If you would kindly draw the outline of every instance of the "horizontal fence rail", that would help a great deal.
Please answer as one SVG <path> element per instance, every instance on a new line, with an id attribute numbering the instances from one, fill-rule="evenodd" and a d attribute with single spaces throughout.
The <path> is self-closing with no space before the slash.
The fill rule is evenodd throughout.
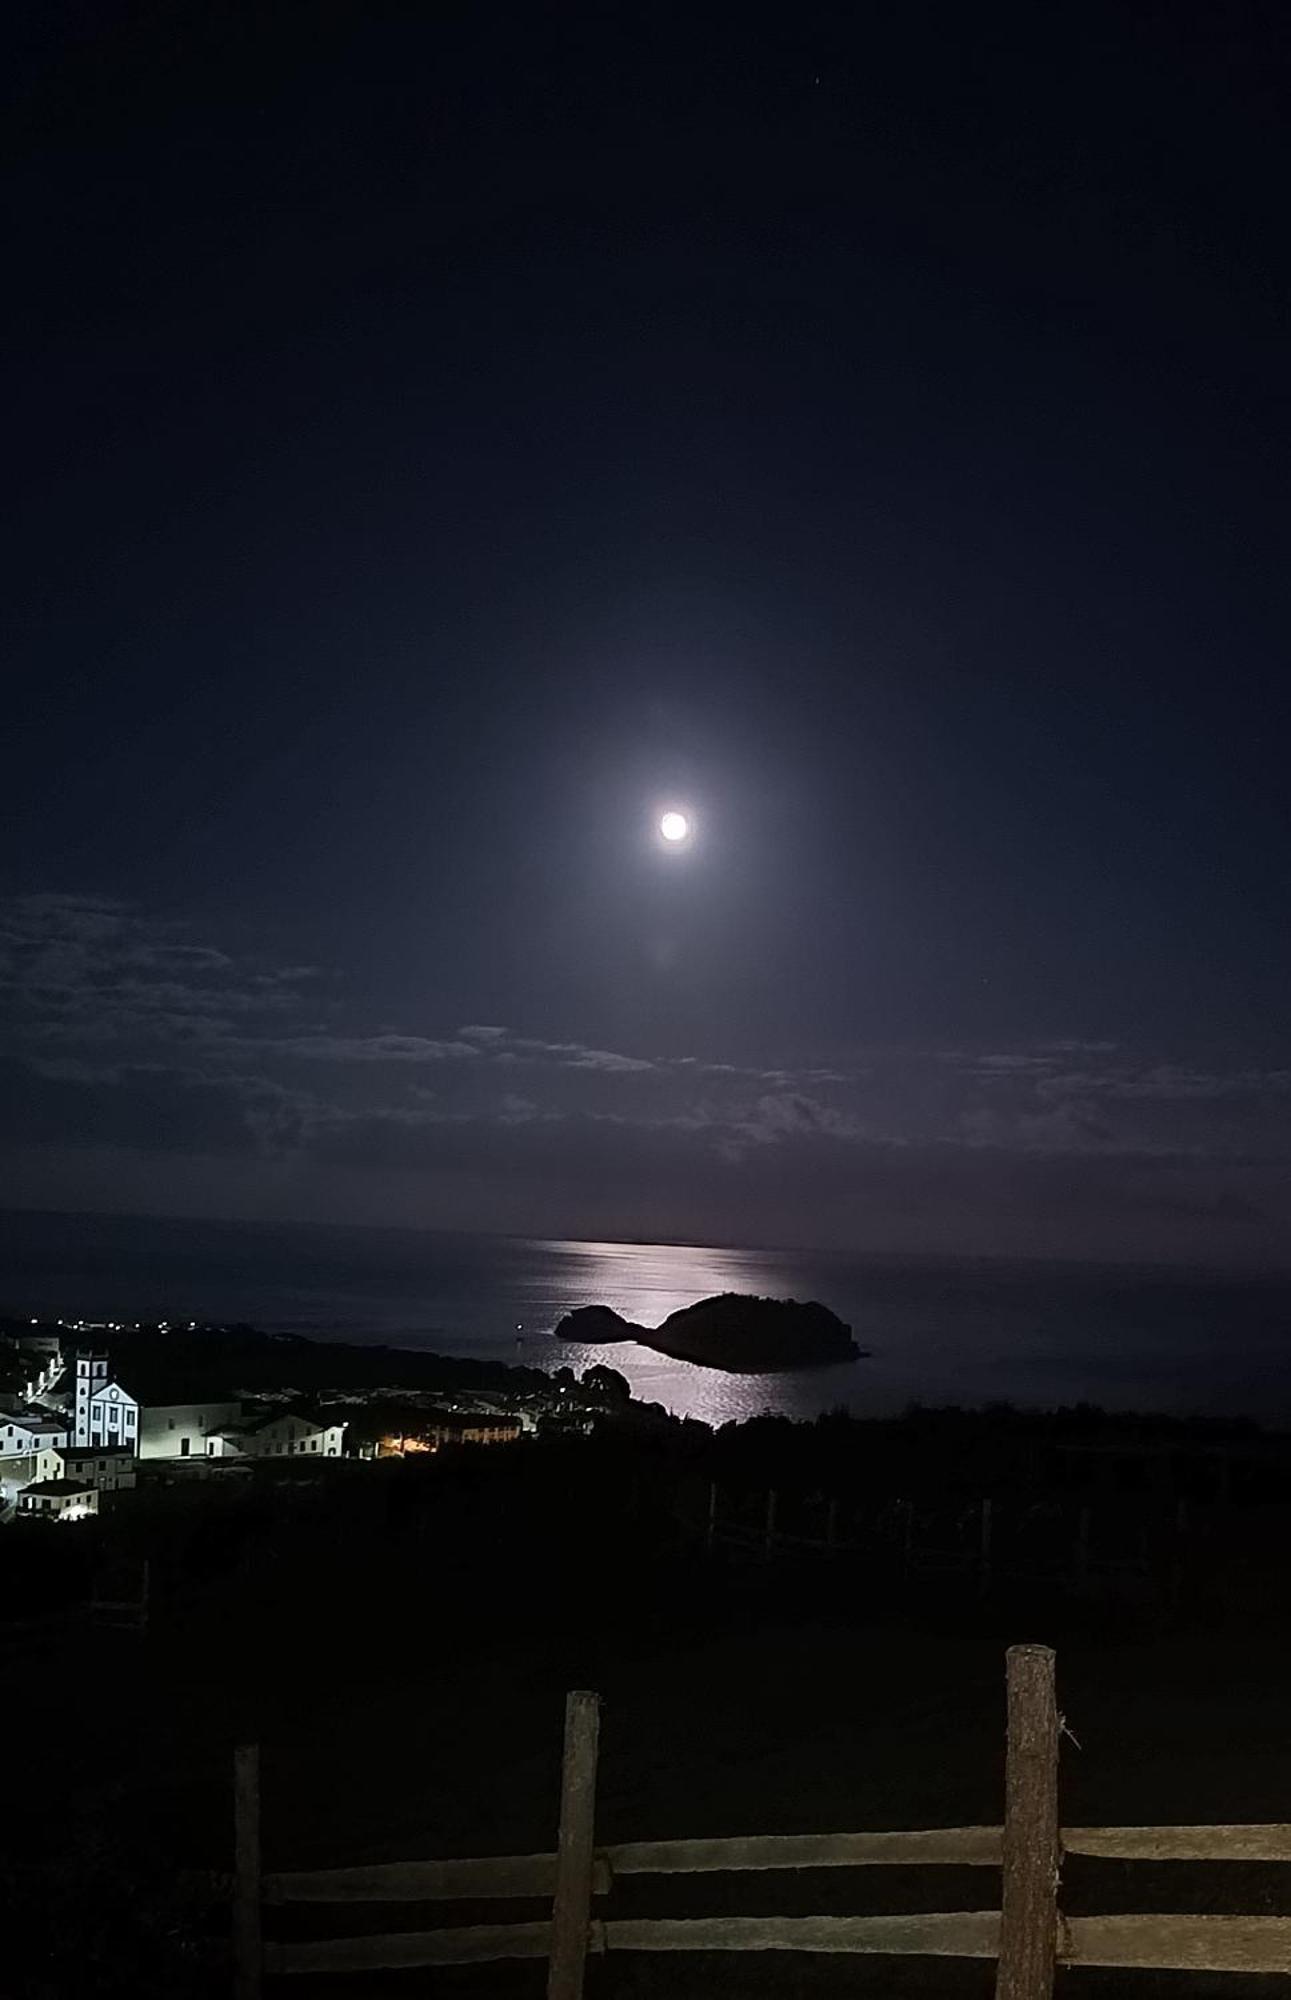
<path id="1" fill-rule="evenodd" d="M 271 1903 L 422 1902 L 550 1897 L 555 1888 L 557 1856 L 550 1853 L 527 1856 L 400 1862 L 302 1872 L 270 1874 L 264 1880 L 264 1900 Z M 611 1884 L 610 1863 L 602 1854 L 594 1862 L 593 1892 L 606 1894 Z"/>
<path id="2" fill-rule="evenodd" d="M 412 1969 L 438 1965 L 460 1965 L 512 1959 L 545 1959 L 550 1953 L 551 1921 L 542 1921 L 380 1935 L 306 1941 L 287 1945 L 270 1944 L 265 1947 L 265 1970 L 281 1974 Z"/>
<path id="3" fill-rule="evenodd" d="M 1095 1858 L 1150 1861 L 1207 1862 L 1291 1861 L 1291 1823 L 1233 1824 L 1089 1827 L 1065 1829 L 1061 1835 L 1063 1853 Z"/>
<path id="4" fill-rule="evenodd" d="M 810 1835 L 765 1835 L 623 1843 L 596 1851 L 592 1892 L 604 1896 L 619 1876 L 757 1871 L 792 1871 L 863 1866 L 1000 1866 L 1002 1827 L 971 1827 Z M 270 1874 L 263 1879 L 263 1900 L 268 1903 L 424 1902 L 548 1897 L 555 1887 L 555 1852 L 525 1856 L 401 1862 Z M 1291 1823 L 1073 1827 L 1060 1832 L 1063 1854 L 1100 1859 L 1193 1862 L 1291 1862 Z"/>
<path id="5" fill-rule="evenodd" d="M 1096 1916 L 1065 1919 L 1060 1940 L 1059 1962 L 1069 1966 L 1272 1974 L 1291 1973 L 1291 1918 L 1272 1916 L 1163 1914 Z"/>
<path id="6" fill-rule="evenodd" d="M 780 1835 L 626 1843 L 603 1850 L 612 1877 L 627 1875 L 812 1869 L 863 1866 L 912 1865 L 1000 1866 L 1001 1829 L 997 1827 L 967 1827 L 932 1830 L 846 1833 L 829 1835 Z"/>
<path id="7" fill-rule="evenodd" d="M 814 1953 L 857 1953 L 992 1958 L 998 1955 L 1000 1918 L 998 1912 L 956 1912 L 858 1917 L 742 1917 L 618 1920 L 604 1923 L 605 1947 L 611 1950 L 692 1952 L 725 1951 L 802 1951 Z"/>
<path id="8" fill-rule="evenodd" d="M 1001 1917 L 994 1911 L 848 1917 L 747 1917 L 593 1920 L 589 1926 L 588 1952 L 648 1952 L 773 1951 L 997 1958 Z M 1275 1974 L 1291 1973 L 1291 1917 L 1132 1914 L 1060 1919 L 1055 1945 L 1057 1964 L 1073 1968 L 1140 1969 Z M 277 1974 L 415 1969 L 547 1957 L 550 1941 L 549 1921 L 310 1941 L 266 1947 L 266 1970 Z"/>
<path id="9" fill-rule="evenodd" d="M 998 1951 L 999 1913 L 956 1913 L 860 1917 L 749 1917 L 595 1920 L 589 1925 L 588 1952 L 629 1951 L 702 1953 L 715 1950 L 995 1957 Z M 545 1956 L 551 1935 L 549 1922 L 326 1940 L 268 1948 L 267 1968 L 282 1973 L 398 1969 Z"/>

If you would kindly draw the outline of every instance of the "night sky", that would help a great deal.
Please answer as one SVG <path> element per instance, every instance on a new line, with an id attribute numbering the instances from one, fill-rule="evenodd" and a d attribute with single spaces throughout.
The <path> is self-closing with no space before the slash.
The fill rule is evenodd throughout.
<path id="1" fill-rule="evenodd" d="M 937 1252 L 1287 1264 L 1291 1232 L 1287 586 L 1287 25 L 1272 5 L 778 8 L 86 4 L 6 10 L 7 578 L 2 1199 L 28 1206 Z M 695 814 L 690 844 L 666 852 L 654 828 L 669 805 Z"/>

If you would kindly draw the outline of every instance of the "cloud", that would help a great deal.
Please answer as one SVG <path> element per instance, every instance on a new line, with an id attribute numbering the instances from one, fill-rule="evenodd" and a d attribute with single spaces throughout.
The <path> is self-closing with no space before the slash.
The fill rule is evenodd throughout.
<path id="1" fill-rule="evenodd" d="M 964 1144 L 973 1148 L 996 1148 L 1031 1154 L 1063 1154 L 1075 1152 L 1112 1152 L 1144 1149 L 1127 1144 L 1118 1146 L 1113 1128 L 1071 1105 L 1061 1104 L 1049 1108 L 1030 1110 L 1004 1109 L 988 1105 L 974 1105 L 964 1112 L 959 1125 Z"/>
<path id="2" fill-rule="evenodd" d="M 1185 1101 L 1195 1099 L 1215 1101 L 1253 1096 L 1284 1095 L 1291 1091 L 1291 1070 L 1275 1069 L 1208 1072 L 1181 1063 L 1158 1063 L 1145 1066 L 1126 1065 L 1109 1071 L 1091 1073 L 1065 1080 L 1068 1087 L 1113 1097 Z"/>
<path id="3" fill-rule="evenodd" d="M 1049 1054 L 1020 1052 L 984 1054 L 978 1057 L 975 1066 L 978 1074 L 1044 1075 L 1051 1071 L 1055 1065 L 1055 1057 Z"/>
<path id="4" fill-rule="evenodd" d="M 412 1035 L 401 1035 L 387 1032 L 368 1036 L 346 1036 L 318 1034 L 286 1038 L 260 1043 L 263 1052 L 312 1061 L 342 1063 L 436 1063 L 477 1057 L 481 1051 L 472 1043 L 462 1039 L 438 1040 Z"/>
<path id="5" fill-rule="evenodd" d="M 555 1041 L 516 1036 L 503 1029 L 490 1029 L 484 1036 L 484 1051 L 495 1059 L 504 1055 L 514 1061 L 623 1074 L 650 1072 L 658 1066 L 653 1059 L 590 1046 L 578 1041 Z M 461 1029 L 461 1035 L 479 1038 L 484 1031 Z"/>
<path id="6" fill-rule="evenodd" d="M 316 976 L 307 968 L 238 963 L 219 946 L 192 937 L 184 925 L 148 918 L 121 903 L 89 897 L 43 896 L 12 899 L 0 914 L 0 993 L 4 998 L 8 1042 L 116 1044 L 137 1048 L 194 1039 L 213 1041 L 300 1011 L 304 991 Z"/>
<path id="7" fill-rule="evenodd" d="M 872 1127 L 837 1107 L 800 1091 L 765 1092 L 756 1097 L 747 1114 L 733 1122 L 726 1136 L 727 1143 L 743 1139 L 762 1145 L 775 1144 L 788 1137 L 806 1135 L 829 1138 L 841 1142 L 872 1140 L 875 1135 Z"/>
<path id="8" fill-rule="evenodd" d="M 571 1067 L 593 1070 L 606 1074 L 620 1074 L 647 1073 L 655 1070 L 656 1064 L 650 1060 L 595 1048 L 581 1048 L 571 1045 L 567 1050 L 554 1052 L 566 1054 Z"/>
<path id="9" fill-rule="evenodd" d="M 95 1064 L 72 1056 L 44 1058 L 39 1056 L 29 1056 L 25 1067 L 34 1075 L 55 1082 L 75 1083 L 84 1085 L 101 1084 L 113 1085 L 121 1080 L 122 1071 L 118 1064 Z"/>
<path id="10" fill-rule="evenodd" d="M 264 1077 L 212 1078 L 184 1068 L 164 1065 L 124 1065 L 112 1070 L 86 1069 L 74 1064 L 44 1066 L 6 1064 L 3 1069 L 7 1140 L 37 1146 L 113 1147 L 146 1154 L 194 1153 L 224 1158 L 287 1153 L 302 1146 L 317 1107 Z"/>
<path id="11" fill-rule="evenodd" d="M 26 897 L 0 908 L 0 978 L 10 1171 L 26 1186 L 38 1155 L 51 1185 L 78 1186 L 76 1158 L 94 1159 L 105 1182 L 127 1161 L 153 1162 L 159 1207 L 185 1175 L 249 1202 L 257 1173 L 300 1187 L 304 1213 L 341 1183 L 360 1201 L 363 1185 L 429 1220 L 451 1215 L 473 1227 L 608 1226 L 782 1239 L 903 1241 L 910 1232 L 988 1247 L 1035 1241 L 1115 1244 L 1137 1227 L 1162 1245 L 1268 1243 L 1291 1217 L 1291 1067 L 1248 1054 L 1149 1049 L 1074 1037 L 1034 1044 L 810 1050 L 802 1061 L 729 1062 L 720 1050 L 674 1053 L 616 1044 L 609 1032 L 523 1034 L 496 1023 L 357 1019 L 325 971 L 232 951 L 226 943 L 105 898 Z"/>

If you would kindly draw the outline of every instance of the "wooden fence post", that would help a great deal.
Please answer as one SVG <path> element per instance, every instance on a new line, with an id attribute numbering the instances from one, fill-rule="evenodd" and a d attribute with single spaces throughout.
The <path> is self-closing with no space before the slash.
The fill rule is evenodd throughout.
<path id="1" fill-rule="evenodd" d="M 1037 1644 L 1010 1647 L 1007 1654 L 1007 1746 L 1002 1861 L 1003 1874 L 996 2000 L 1051 2000 L 1057 1945 L 1057 1889 L 1060 1846 L 1057 1785 L 1059 1728 L 1055 1695 L 1055 1657 L 1052 1649 Z"/>
<path id="2" fill-rule="evenodd" d="M 234 2000 L 260 2000 L 262 1985 L 260 1793 L 258 1744 L 237 1746 L 234 1755 L 234 1817 L 235 1855 L 233 1897 Z"/>
<path id="3" fill-rule="evenodd" d="M 774 1550 L 778 1505 L 778 1496 L 776 1490 L 768 1491 L 764 1525 L 764 1557 L 769 1560 Z"/>
<path id="4" fill-rule="evenodd" d="M 991 1574 L 991 1561 L 993 1506 L 990 1498 L 984 1498 L 981 1503 L 978 1570 L 978 1595 L 985 1595 L 989 1590 Z"/>
<path id="5" fill-rule="evenodd" d="M 1087 1582 L 1089 1572 L 1091 1531 L 1091 1509 L 1086 1505 L 1081 1508 L 1078 1521 L 1075 1549 L 1075 1568 L 1077 1581 L 1082 1586 Z"/>
<path id="6" fill-rule="evenodd" d="M 546 2000 L 582 2000 L 591 1908 L 594 1853 L 595 1801 L 599 1724 L 599 1696 L 591 1691 L 571 1691 L 566 1698 L 562 1782 L 555 1890 Z"/>
<path id="7" fill-rule="evenodd" d="M 1185 1548 L 1189 1525 L 1187 1500 L 1181 1495 L 1176 1499 L 1174 1516 L 1170 1574 L 1170 1596 L 1172 1608 L 1177 1609 L 1183 1596 L 1185 1563 Z"/>

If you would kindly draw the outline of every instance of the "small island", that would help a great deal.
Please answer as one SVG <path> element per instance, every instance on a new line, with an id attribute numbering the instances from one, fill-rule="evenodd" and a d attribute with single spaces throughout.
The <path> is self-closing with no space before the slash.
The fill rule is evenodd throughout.
<path id="1" fill-rule="evenodd" d="M 627 1320 L 613 1309 L 603 1305 L 590 1305 L 574 1309 L 564 1315 L 554 1329 L 556 1337 L 587 1345 L 613 1344 L 632 1341 L 644 1344 L 650 1340 L 650 1330 Z"/>
<path id="2" fill-rule="evenodd" d="M 554 1328 L 557 1338 L 595 1345 L 632 1341 L 670 1357 L 733 1373 L 760 1374 L 831 1365 L 863 1358 L 848 1326 L 823 1304 L 725 1293 L 672 1312 L 657 1330 L 639 1327 L 605 1306 L 587 1306 L 567 1313 Z"/>

